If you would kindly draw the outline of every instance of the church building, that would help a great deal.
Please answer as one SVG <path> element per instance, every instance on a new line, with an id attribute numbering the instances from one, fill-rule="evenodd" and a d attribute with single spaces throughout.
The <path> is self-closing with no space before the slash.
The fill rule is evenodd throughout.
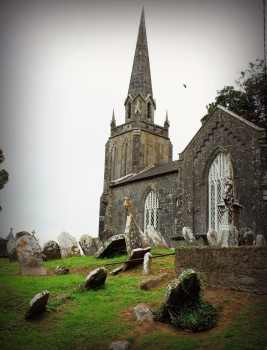
<path id="1" fill-rule="evenodd" d="M 220 106 L 215 109 L 176 161 L 172 159 L 172 146 L 169 136 L 169 121 L 167 115 L 163 126 L 157 125 L 154 119 L 154 112 L 156 108 L 156 102 L 153 96 L 145 22 L 144 9 L 141 18 L 129 87 L 125 102 L 125 123 L 117 126 L 114 113 L 110 124 L 111 132 L 105 148 L 104 188 L 100 201 L 99 238 L 104 241 L 114 235 L 124 233 L 127 213 L 123 207 L 125 196 L 130 199 L 132 206 L 132 215 L 141 230 L 149 234 L 149 230 L 158 230 L 170 246 L 174 245 L 171 237 L 181 235 L 183 227 L 189 227 L 196 236 L 206 235 L 209 229 L 218 230 L 222 222 L 223 189 L 227 186 L 231 186 L 234 197 L 233 208 L 230 221 L 241 234 L 250 228 L 257 234 L 267 235 L 267 130 L 259 127 L 226 109 Z"/>

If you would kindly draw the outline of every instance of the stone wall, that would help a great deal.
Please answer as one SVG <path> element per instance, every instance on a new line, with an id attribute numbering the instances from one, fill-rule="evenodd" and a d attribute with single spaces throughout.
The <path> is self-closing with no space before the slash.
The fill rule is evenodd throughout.
<path id="1" fill-rule="evenodd" d="M 125 195 L 131 200 L 132 206 L 132 214 L 136 222 L 142 231 L 144 228 L 144 206 L 146 197 L 151 189 L 155 190 L 158 195 L 159 201 L 159 230 L 170 246 L 172 242 L 169 237 L 175 235 L 175 224 L 177 193 L 177 172 L 143 180 L 112 187 L 112 191 L 110 191 L 109 198 L 107 219 L 109 234 L 109 236 L 114 235 L 121 234 L 124 232 L 126 221 L 126 211 L 123 206 Z"/>
<path id="2" fill-rule="evenodd" d="M 209 285 L 226 288 L 232 290 L 237 290 L 259 294 L 267 294 L 267 247 L 237 247 L 225 248 L 203 247 L 189 248 L 176 248 L 175 253 L 175 270 L 178 276 L 185 268 L 192 268 L 198 273 L 199 273 L 202 280 Z"/>
<path id="3" fill-rule="evenodd" d="M 267 156 L 267 137 L 266 131 L 219 107 L 200 129 L 186 148 L 180 155 L 179 159 L 178 178 L 179 189 L 178 192 L 179 198 L 178 215 L 179 219 L 177 231 L 181 232 L 183 227 L 187 226 L 191 228 L 195 234 L 206 234 L 208 230 L 208 179 L 210 166 L 217 155 L 221 152 L 229 155 L 233 167 L 234 185 L 235 197 L 244 208 L 240 210 L 240 229 L 243 234 L 250 226 L 256 234 L 262 234 L 266 235 L 267 219 L 267 197 L 263 196 L 267 188 L 267 170 L 266 166 Z"/>

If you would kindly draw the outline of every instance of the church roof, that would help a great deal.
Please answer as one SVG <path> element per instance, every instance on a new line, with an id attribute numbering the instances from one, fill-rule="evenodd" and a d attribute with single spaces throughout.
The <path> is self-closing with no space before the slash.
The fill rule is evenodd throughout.
<path id="1" fill-rule="evenodd" d="M 111 184 L 111 186 L 115 186 L 124 184 L 137 181 L 143 180 L 171 173 L 177 172 L 178 170 L 178 160 L 172 162 L 156 165 L 154 165 L 147 169 L 143 170 L 137 174 L 133 174 L 132 176 L 127 176 L 127 178 L 119 179 L 115 181 Z"/>
<path id="2" fill-rule="evenodd" d="M 147 39 L 146 32 L 145 19 L 144 8 L 143 8 L 140 22 L 138 35 L 135 53 L 130 82 L 129 87 L 128 94 L 134 97 L 139 93 L 146 97 L 150 93 L 153 97 L 149 59 Z"/>

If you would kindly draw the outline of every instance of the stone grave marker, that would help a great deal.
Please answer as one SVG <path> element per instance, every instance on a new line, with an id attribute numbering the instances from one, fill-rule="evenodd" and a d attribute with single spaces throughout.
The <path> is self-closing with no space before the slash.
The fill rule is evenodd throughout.
<path id="1" fill-rule="evenodd" d="M 43 262 L 41 248 L 38 241 L 35 237 L 24 235 L 19 238 L 16 242 L 16 247 L 18 258 L 20 264 L 21 270 L 22 275 L 46 275 L 46 271 L 43 265 Z"/>
<path id="2" fill-rule="evenodd" d="M 100 267 L 90 272 L 90 273 L 87 277 L 84 285 L 85 289 L 95 289 L 93 290 L 99 289 L 104 287 L 105 281 L 107 277 L 107 269 L 104 267 Z"/>
<path id="3" fill-rule="evenodd" d="M 79 248 L 75 237 L 71 235 L 67 232 L 63 232 L 58 236 L 58 240 L 61 251 L 62 257 L 66 258 L 67 257 L 80 256 L 80 250 Z"/>
<path id="4" fill-rule="evenodd" d="M 138 226 L 134 219 L 132 215 L 128 215 L 127 217 L 125 231 L 124 233 L 126 242 L 127 250 L 128 255 L 130 255 L 132 250 L 134 249 L 141 248 L 145 248 L 150 246 L 148 240 L 146 236 L 141 230 Z"/>
<path id="5" fill-rule="evenodd" d="M 45 260 L 50 260 L 61 259 L 61 253 L 60 248 L 57 242 L 53 240 L 47 241 L 44 245 L 42 253 L 44 257 Z"/>
<path id="6" fill-rule="evenodd" d="M 7 243 L 7 249 L 8 257 L 10 262 L 15 261 L 19 260 L 18 259 L 16 247 L 16 240 L 17 239 L 14 238 L 10 239 Z"/>
<path id="7" fill-rule="evenodd" d="M 27 310 L 25 315 L 25 319 L 30 320 L 28 319 L 33 319 L 35 318 L 43 312 L 45 311 L 45 308 L 49 297 L 49 293 L 48 291 L 44 291 L 40 293 L 39 293 L 30 301 L 29 306 Z"/>
<path id="8" fill-rule="evenodd" d="M 99 248 L 99 243 L 97 238 L 94 238 L 88 235 L 89 234 L 85 234 L 80 237 L 79 243 L 84 254 L 84 255 L 89 256 L 94 256 Z"/>
<path id="9" fill-rule="evenodd" d="M 129 270 L 130 269 L 138 265 L 143 264 L 144 255 L 149 252 L 151 251 L 151 247 L 146 247 L 148 248 L 137 248 L 132 250 L 130 255 L 128 259 L 128 262 L 124 263 L 123 267 L 123 271 Z"/>
<path id="10" fill-rule="evenodd" d="M 21 232 L 17 232 L 15 236 L 16 241 L 17 240 L 22 237 L 25 236 L 31 236 L 31 234 L 29 232 L 25 231 L 19 231 Z"/>
<path id="11" fill-rule="evenodd" d="M 97 258 L 112 258 L 112 257 L 121 255 L 126 254 L 127 250 L 126 249 L 126 242 L 124 233 L 119 235 L 115 235 L 109 238 L 99 249 L 96 253 L 95 256 Z"/>

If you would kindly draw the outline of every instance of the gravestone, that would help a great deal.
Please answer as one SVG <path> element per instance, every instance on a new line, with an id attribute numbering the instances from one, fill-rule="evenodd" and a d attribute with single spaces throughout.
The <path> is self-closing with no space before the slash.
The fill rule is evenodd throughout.
<path id="1" fill-rule="evenodd" d="M 214 246 L 218 245 L 217 244 L 217 233 L 215 229 L 209 229 L 208 233 L 207 234 L 207 238 L 209 245 Z"/>
<path id="2" fill-rule="evenodd" d="M 145 254 L 151 251 L 151 247 L 146 247 L 148 248 L 137 248 L 132 250 L 128 259 L 128 262 L 125 262 L 123 266 L 123 271 L 129 270 L 130 269 L 138 265 L 143 264 L 143 261 Z"/>
<path id="3" fill-rule="evenodd" d="M 46 275 L 46 271 L 43 265 L 43 262 L 41 248 L 38 240 L 34 237 L 26 235 L 20 237 L 16 242 L 16 247 L 18 258 L 20 264 L 21 270 L 22 275 Z"/>
<path id="4" fill-rule="evenodd" d="M 69 257 L 80 256 L 80 251 L 75 237 L 71 235 L 67 232 L 63 232 L 58 236 L 58 240 L 61 251 L 62 257 L 66 258 Z"/>
<path id="5" fill-rule="evenodd" d="M 15 261 L 19 260 L 18 259 L 16 247 L 16 240 L 17 239 L 14 238 L 10 239 L 7 243 L 7 251 L 8 257 L 10 262 Z"/>
<path id="6" fill-rule="evenodd" d="M 154 321 L 153 313 L 152 312 L 147 306 L 142 304 L 139 304 L 133 308 L 134 315 L 135 315 L 137 323 L 138 322 L 144 322 L 153 323 Z"/>
<path id="7" fill-rule="evenodd" d="M 14 239 L 13 230 L 13 228 L 11 228 L 9 233 L 6 238 L 8 240 Z"/>
<path id="8" fill-rule="evenodd" d="M 161 233 L 155 228 L 153 226 L 149 225 L 146 228 L 144 233 L 148 242 L 151 247 L 155 247 L 161 249 L 168 249 L 169 247 Z"/>
<path id="9" fill-rule="evenodd" d="M 255 235 L 253 231 L 251 230 L 249 230 L 245 232 L 243 237 L 244 245 L 248 246 L 252 246 L 254 243 L 255 239 Z"/>
<path id="10" fill-rule="evenodd" d="M 184 238 L 187 244 L 191 245 L 192 244 L 196 244 L 196 240 L 192 231 L 189 227 L 183 227 L 182 232 Z"/>
<path id="11" fill-rule="evenodd" d="M 127 250 L 128 255 L 130 255 L 132 250 L 135 249 L 140 248 L 144 248 L 149 247 L 149 242 L 146 236 L 141 230 L 138 226 L 131 214 L 127 216 L 126 225 L 124 235 L 125 233 L 125 238 L 126 242 Z"/>
<path id="12" fill-rule="evenodd" d="M 49 293 L 48 291 L 44 291 L 40 293 L 39 293 L 30 301 L 29 306 L 26 312 L 25 317 L 27 320 L 35 318 L 43 312 L 45 311 L 45 308 L 49 297 Z"/>
<path id="13" fill-rule="evenodd" d="M 99 248 L 99 243 L 97 238 L 93 238 L 87 234 L 85 234 L 81 236 L 79 242 L 81 248 L 85 256 L 94 256 Z"/>
<path id="14" fill-rule="evenodd" d="M 260 234 L 259 233 L 256 237 L 255 241 L 255 245 L 258 246 L 264 246 L 266 245 L 266 241 L 264 235 Z"/>
<path id="15" fill-rule="evenodd" d="M 8 240 L 1 238 L 0 239 L 0 257 L 8 257 L 7 246 Z"/>
<path id="16" fill-rule="evenodd" d="M 90 273 L 87 277 L 84 285 L 85 289 L 99 289 L 104 287 L 105 281 L 107 277 L 107 269 L 104 267 L 100 267 L 90 272 Z"/>
<path id="17" fill-rule="evenodd" d="M 161 273 L 156 277 L 145 280 L 140 283 L 140 289 L 145 290 L 149 290 L 156 287 L 157 286 L 166 278 L 167 278 L 168 274 L 166 273 Z"/>
<path id="18" fill-rule="evenodd" d="M 56 275 L 64 275 L 69 274 L 69 269 L 59 265 L 55 268 L 55 271 L 54 271 Z"/>
<path id="19" fill-rule="evenodd" d="M 150 252 L 148 252 L 144 255 L 143 268 L 143 274 L 146 275 L 150 274 L 151 272 L 152 254 L 151 256 Z"/>
<path id="20" fill-rule="evenodd" d="M 16 232 L 15 239 L 17 240 L 22 237 L 25 236 L 31 236 L 31 234 L 29 232 L 25 231 L 21 231 L 17 233 Z"/>
<path id="21" fill-rule="evenodd" d="M 46 260 L 50 260 L 61 259 L 61 253 L 60 248 L 57 242 L 52 240 L 49 241 L 44 244 L 44 245 L 42 253 L 44 256 Z"/>
<path id="22" fill-rule="evenodd" d="M 96 258 L 112 258 L 112 257 L 121 255 L 126 254 L 127 250 L 126 249 L 126 241 L 124 233 L 119 235 L 115 235 L 109 238 L 98 250 L 95 255 Z"/>

